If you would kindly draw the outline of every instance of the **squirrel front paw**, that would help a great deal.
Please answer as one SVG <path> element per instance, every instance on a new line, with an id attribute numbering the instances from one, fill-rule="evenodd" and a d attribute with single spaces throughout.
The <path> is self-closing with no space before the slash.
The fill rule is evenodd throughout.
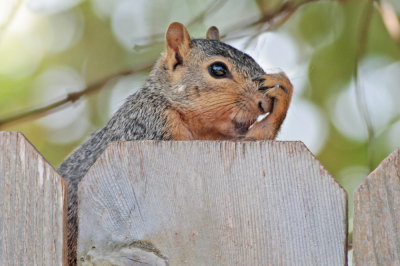
<path id="1" fill-rule="evenodd" d="M 259 122 L 254 125 L 248 132 L 245 137 L 249 139 L 275 139 L 276 136 L 286 116 L 287 110 L 288 110 L 293 92 L 293 87 L 288 78 L 283 72 L 275 74 L 267 74 L 263 76 L 264 82 L 260 90 L 265 91 L 265 95 L 271 99 L 272 99 L 272 107 L 269 115 Z"/>
<path id="2" fill-rule="evenodd" d="M 262 88 L 260 89 L 264 89 L 267 96 L 273 99 L 282 100 L 286 99 L 286 100 L 290 101 L 293 91 L 293 87 L 286 75 L 282 72 L 275 74 L 266 74 L 264 77 L 265 81 Z"/>

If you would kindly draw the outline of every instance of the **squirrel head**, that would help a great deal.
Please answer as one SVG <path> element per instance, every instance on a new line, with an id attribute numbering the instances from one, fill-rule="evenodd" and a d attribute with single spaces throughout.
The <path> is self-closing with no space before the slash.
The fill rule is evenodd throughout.
<path id="1" fill-rule="evenodd" d="M 259 116 L 270 112 L 273 105 L 274 99 L 268 96 L 266 90 L 275 84 L 268 83 L 268 87 L 264 84 L 272 78 L 248 55 L 220 41 L 218 29 L 214 26 L 208 29 L 205 39 L 191 39 L 187 30 L 182 24 L 175 22 L 168 27 L 166 34 L 166 48 L 154 71 L 152 76 L 158 78 L 157 83 L 163 84 L 162 93 L 170 100 L 175 111 L 197 139 L 220 139 L 235 138 L 246 133 Z M 291 86 L 287 77 L 283 74 L 280 86 Z M 281 81 L 273 76 L 273 80 Z"/>

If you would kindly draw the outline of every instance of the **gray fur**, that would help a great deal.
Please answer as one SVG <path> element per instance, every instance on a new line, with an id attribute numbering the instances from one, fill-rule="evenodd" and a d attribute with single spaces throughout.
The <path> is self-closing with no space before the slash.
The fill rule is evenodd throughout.
<path id="1" fill-rule="evenodd" d="M 175 91 L 172 87 L 169 74 L 172 71 L 163 66 L 160 60 L 153 69 L 149 78 L 141 89 L 132 95 L 128 99 L 103 128 L 92 134 L 88 140 L 71 154 L 61 165 L 58 170 L 60 174 L 68 183 L 68 225 L 69 231 L 68 240 L 70 264 L 75 264 L 76 244 L 78 234 L 77 211 L 77 188 L 80 181 L 111 141 L 126 140 L 142 140 L 146 139 L 157 140 L 170 140 L 171 136 L 168 131 L 164 114 L 167 109 L 176 105 L 190 102 L 184 94 L 174 95 Z M 222 56 L 232 61 L 238 72 L 249 78 L 255 78 L 265 73 L 260 66 L 249 56 L 228 45 L 216 40 L 197 39 L 192 41 L 193 48 L 190 53 L 199 61 L 212 56 Z M 201 87 L 202 84 L 196 84 L 196 78 L 192 75 L 198 72 L 190 70 L 190 75 L 184 76 L 181 83 L 195 85 Z M 196 65 L 191 67 L 195 69 Z"/>
<path id="2" fill-rule="evenodd" d="M 69 231 L 68 240 L 70 252 L 73 252 L 75 257 L 76 247 L 76 241 L 78 233 L 77 229 L 77 194 L 78 184 L 89 169 L 111 141 L 124 140 L 155 139 L 154 140 L 168 139 L 168 136 L 164 129 L 163 111 L 168 107 L 168 103 L 162 95 L 158 92 L 157 88 L 142 88 L 140 91 L 130 96 L 124 104 L 110 120 L 105 127 L 94 133 L 90 137 L 87 141 L 70 155 L 60 166 L 58 170 L 59 174 L 68 182 L 68 227 Z"/>

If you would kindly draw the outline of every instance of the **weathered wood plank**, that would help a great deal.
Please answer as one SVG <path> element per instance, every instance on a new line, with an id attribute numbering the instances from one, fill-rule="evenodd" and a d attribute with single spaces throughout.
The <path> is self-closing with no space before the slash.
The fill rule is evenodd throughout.
<path id="1" fill-rule="evenodd" d="M 144 141 L 140 142 L 121 142 L 112 144 L 90 170 L 81 183 L 79 189 L 79 202 L 80 206 L 79 223 L 78 259 L 82 265 L 92 265 L 96 263 L 127 265 L 165 265 L 166 259 L 169 265 L 346 265 L 347 215 L 347 195 L 301 142 L 166 142 Z"/>
<path id="2" fill-rule="evenodd" d="M 400 149 L 397 149 L 380 164 L 363 182 L 355 191 L 354 202 L 353 249 L 353 264 L 362 266 L 367 265 L 400 265 Z"/>
<path id="3" fill-rule="evenodd" d="M 66 196 L 67 191 L 66 184 L 56 172 L 25 138 L 22 134 L 14 132 L 0 132 L 0 252 L 0 265 L 66 265 L 66 229 Z"/>

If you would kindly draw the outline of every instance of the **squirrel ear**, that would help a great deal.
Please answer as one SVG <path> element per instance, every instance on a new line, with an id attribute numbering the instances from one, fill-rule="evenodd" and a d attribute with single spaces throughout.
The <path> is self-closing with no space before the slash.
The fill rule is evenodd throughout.
<path id="1" fill-rule="evenodd" d="M 208 30 L 206 34 L 206 38 L 212 40 L 218 40 L 218 41 L 220 40 L 219 31 L 217 27 L 213 26 L 211 26 Z"/>
<path id="2" fill-rule="evenodd" d="M 177 22 L 174 22 L 170 24 L 166 33 L 166 38 L 167 50 L 166 57 L 171 59 L 175 61 L 173 64 L 173 68 L 175 69 L 177 65 L 181 64 L 183 59 L 184 60 L 192 45 L 191 39 L 187 30 L 182 24 Z"/>

